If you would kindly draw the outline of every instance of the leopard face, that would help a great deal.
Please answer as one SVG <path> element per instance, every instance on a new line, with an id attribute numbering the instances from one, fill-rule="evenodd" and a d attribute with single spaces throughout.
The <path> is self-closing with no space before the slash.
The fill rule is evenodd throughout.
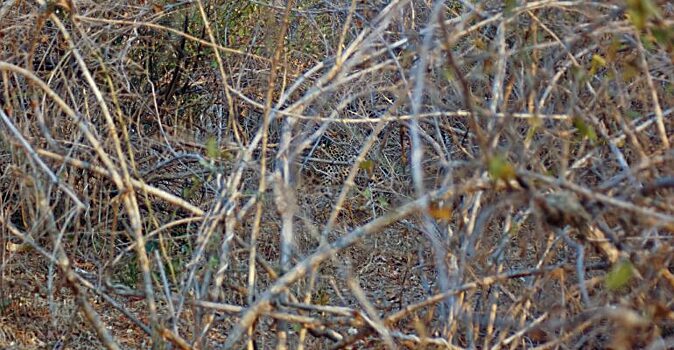
<path id="1" fill-rule="evenodd" d="M 319 222 L 325 222 L 334 208 L 337 198 L 344 187 L 350 171 L 355 166 L 358 172 L 354 179 L 354 183 L 349 192 L 340 215 L 340 222 L 347 223 L 354 221 L 363 221 L 356 218 L 372 214 L 371 203 L 374 197 L 372 192 L 376 192 L 375 185 L 380 177 L 376 166 L 371 166 L 366 169 L 356 164 L 357 158 L 360 151 L 361 142 L 355 142 L 343 135 L 328 134 L 321 139 L 305 157 L 302 169 L 302 187 L 303 191 L 309 199 L 308 208 L 311 208 L 311 216 Z M 372 164 L 377 163 L 371 160 Z"/>
<path id="2" fill-rule="evenodd" d="M 349 142 L 336 140 L 334 137 L 324 137 L 315 148 L 313 153 L 305 161 L 307 171 L 306 175 L 311 178 L 313 183 L 324 188 L 341 188 L 344 184 L 350 172 L 356 161 L 359 150 Z M 354 181 L 357 187 L 366 186 L 371 176 L 365 171 L 360 169 Z"/>

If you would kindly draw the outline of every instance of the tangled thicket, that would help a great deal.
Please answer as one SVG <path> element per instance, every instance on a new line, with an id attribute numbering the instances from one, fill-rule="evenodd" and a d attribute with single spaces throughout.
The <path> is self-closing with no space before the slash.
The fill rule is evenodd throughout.
<path id="1" fill-rule="evenodd" d="M 174 1 L 8 0 L 0 4 L 0 348 L 342 349 L 347 348 L 674 348 L 674 152 L 670 146 L 674 100 L 674 6 L 668 0 L 586 1 L 440 1 L 400 0 Z"/>

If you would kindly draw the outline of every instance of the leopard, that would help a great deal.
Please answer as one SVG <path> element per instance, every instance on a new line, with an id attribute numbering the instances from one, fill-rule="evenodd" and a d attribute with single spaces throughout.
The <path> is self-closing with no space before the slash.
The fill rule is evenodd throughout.
<path id="1" fill-rule="evenodd" d="M 353 167 L 356 166 L 357 173 L 344 205 L 339 221 L 350 225 L 360 223 L 372 216 L 372 204 L 377 185 L 382 181 L 382 174 L 374 157 L 372 150 L 365 161 L 356 165 L 357 159 L 361 149 L 356 145 L 362 145 L 362 142 L 355 141 L 356 137 L 347 134 L 328 131 L 309 150 L 302 161 L 301 170 L 301 186 L 300 191 L 304 192 L 308 198 L 307 208 L 311 217 L 319 223 L 326 223 Z"/>

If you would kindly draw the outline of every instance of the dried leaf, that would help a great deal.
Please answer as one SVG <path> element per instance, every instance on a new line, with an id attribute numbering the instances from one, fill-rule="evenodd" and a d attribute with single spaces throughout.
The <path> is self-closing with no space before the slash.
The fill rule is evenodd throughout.
<path id="1" fill-rule="evenodd" d="M 450 220 L 452 216 L 452 208 L 447 205 L 443 205 L 437 202 L 432 202 L 428 208 L 429 215 L 436 220 L 441 221 L 446 220 Z"/>
<path id="2" fill-rule="evenodd" d="M 152 9 L 155 14 L 160 13 L 164 11 L 164 6 L 160 4 L 157 3 L 153 3 L 152 5 Z"/>

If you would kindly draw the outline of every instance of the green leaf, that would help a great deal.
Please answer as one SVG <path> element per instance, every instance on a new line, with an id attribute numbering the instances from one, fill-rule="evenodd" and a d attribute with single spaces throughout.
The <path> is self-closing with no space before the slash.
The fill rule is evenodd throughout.
<path id="1" fill-rule="evenodd" d="M 641 72 L 641 70 L 638 66 L 636 62 L 626 62 L 628 63 L 624 64 L 621 70 L 623 80 L 628 81 L 629 81 L 640 76 Z"/>
<path id="2" fill-rule="evenodd" d="M 620 262 L 613 266 L 612 270 L 606 275 L 605 279 L 606 287 L 610 290 L 616 290 L 621 288 L 627 284 L 634 275 L 634 268 L 629 260 L 625 260 Z"/>
<path id="3" fill-rule="evenodd" d="M 185 187 L 182 189 L 182 193 L 181 193 L 183 198 L 188 200 L 192 198 L 196 192 L 200 189 L 203 184 L 202 180 L 198 177 L 197 176 L 193 176 L 191 180 L 191 183 L 189 187 Z"/>
<path id="4" fill-rule="evenodd" d="M 447 81 L 453 81 L 455 77 L 453 72 L 450 68 L 446 68 L 442 70 L 443 76 Z"/>
<path id="5" fill-rule="evenodd" d="M 382 196 L 378 196 L 377 199 L 378 205 L 383 208 L 386 209 L 388 208 L 390 204 L 386 198 Z"/>
<path id="6" fill-rule="evenodd" d="M 573 76 L 575 80 L 579 81 L 583 85 L 589 78 L 588 72 L 581 66 L 577 65 L 572 65 L 569 70 Z"/>
<path id="7" fill-rule="evenodd" d="M 499 155 L 493 157 L 489 160 L 488 167 L 488 171 L 493 180 L 502 180 L 507 181 L 511 180 L 515 178 L 515 170 L 513 166 L 509 163 L 505 157 Z"/>
<path id="8" fill-rule="evenodd" d="M 542 119 L 537 116 L 532 117 L 534 118 L 529 118 L 528 120 L 529 128 L 527 132 L 526 139 L 525 137 L 526 142 L 531 142 L 539 129 L 543 126 L 543 122 Z"/>
<path id="9" fill-rule="evenodd" d="M 145 248 L 148 253 L 152 253 L 153 251 L 158 249 L 158 242 L 154 240 L 150 240 L 146 242 L 145 247 Z"/>
<path id="10" fill-rule="evenodd" d="M 643 117 L 642 114 L 637 111 L 633 110 L 627 110 L 626 112 L 626 116 L 631 119 L 633 120 L 638 119 Z"/>
<path id="11" fill-rule="evenodd" d="M 660 44 L 665 46 L 670 44 L 674 39 L 674 26 L 668 28 L 664 27 L 657 27 L 652 29 L 652 34 L 655 40 Z"/>
<path id="12" fill-rule="evenodd" d="M 589 74 L 592 75 L 596 74 L 599 68 L 606 66 L 607 62 L 606 61 L 602 56 L 596 54 L 592 56 L 590 72 Z"/>
<path id="13" fill-rule="evenodd" d="M 210 158 L 217 159 L 220 154 L 217 140 L 214 136 L 210 136 L 207 140 L 205 145 L 206 149 L 206 155 Z"/>
<path id="14" fill-rule="evenodd" d="M 513 224 L 508 231 L 508 235 L 512 237 L 514 237 L 518 235 L 520 231 L 521 227 L 520 224 L 516 223 L 513 223 Z"/>
<path id="15" fill-rule="evenodd" d="M 577 129 L 581 136 L 589 139 L 594 144 L 597 140 L 597 135 L 593 127 L 585 122 L 582 118 L 578 117 L 573 117 L 573 126 Z"/>
<path id="16" fill-rule="evenodd" d="M 646 24 L 650 18 L 660 15 L 659 14 L 658 8 L 653 4 L 651 0 L 627 0 L 627 10 L 628 18 L 630 21 L 636 28 L 641 30 L 645 28 Z"/>
<path id="17" fill-rule="evenodd" d="M 372 197 L 372 193 L 370 188 L 368 187 L 369 188 L 365 188 L 362 193 L 364 197 L 368 199 L 369 201 Z"/>
<path id="18" fill-rule="evenodd" d="M 655 37 L 654 37 L 650 35 L 641 35 L 640 37 L 643 45 L 644 47 L 647 51 L 651 51 L 655 49 Z"/>
<path id="19" fill-rule="evenodd" d="M 219 264 L 219 259 L 215 256 L 211 256 L 208 262 L 208 266 L 212 269 L 217 269 Z"/>
<path id="20" fill-rule="evenodd" d="M 674 98 L 674 84 L 671 83 L 667 83 L 664 88 L 665 95 L 671 98 Z"/>
<path id="21" fill-rule="evenodd" d="M 375 167 L 375 163 L 373 160 L 369 159 L 363 161 L 359 163 L 359 168 L 364 170 L 367 171 L 368 175 L 371 176 L 372 176 Z"/>
<path id="22" fill-rule="evenodd" d="M 618 37 L 613 37 L 611 40 L 610 44 L 607 48 L 606 55 L 607 60 L 610 62 L 615 62 L 617 57 L 618 52 L 620 51 L 623 46 L 622 42 L 620 41 Z"/>
<path id="23" fill-rule="evenodd" d="M 504 15 L 506 16 L 510 16 L 513 12 L 517 5 L 517 1 L 515 0 L 505 0 L 504 3 Z"/>
<path id="24" fill-rule="evenodd" d="M 11 307 L 12 302 L 11 300 L 7 298 L 2 298 L 4 299 L 0 299 L 0 313 L 5 311 L 10 305 Z"/>

